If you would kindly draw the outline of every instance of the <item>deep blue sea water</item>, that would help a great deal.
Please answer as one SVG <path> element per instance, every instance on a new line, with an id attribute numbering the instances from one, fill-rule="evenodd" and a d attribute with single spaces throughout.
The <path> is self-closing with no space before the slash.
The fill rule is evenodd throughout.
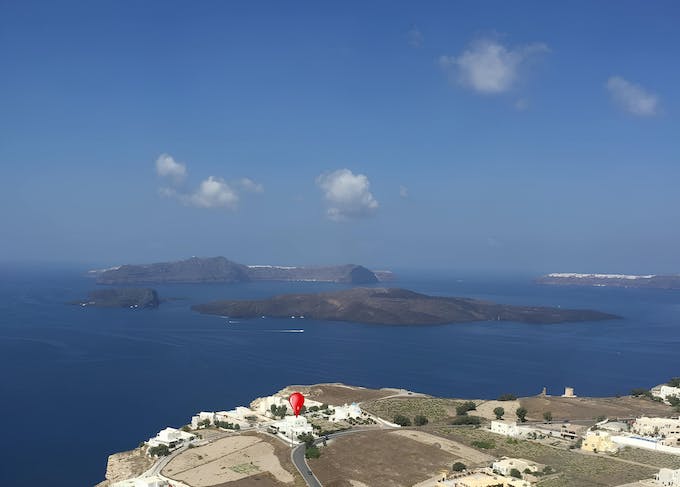
<path id="1" fill-rule="evenodd" d="M 0 269 L 0 415 L 3 439 L 0 443 L 0 486 L 90 486 L 103 479 L 108 454 L 132 448 L 167 425 L 181 426 L 198 410 L 229 409 L 292 384 L 340 381 L 370 387 L 401 387 L 441 396 L 491 398 L 507 391 L 530 396 L 545 386 L 554 394 L 569 384 L 581 395 L 625 395 L 633 387 L 652 386 L 680 374 L 680 292 L 624 289 L 551 287 L 532 284 L 530 276 L 471 275 L 453 272 L 401 272 L 397 286 L 432 294 L 476 297 L 506 303 L 588 308 L 620 314 L 625 319 L 606 322 L 551 325 L 532 325 L 498 322 L 422 327 L 395 327 L 285 319 L 258 319 L 229 325 L 220 317 L 199 315 L 189 310 L 191 304 L 221 298 L 258 298 L 280 293 L 340 289 L 343 285 L 315 283 L 265 283 L 156 286 L 161 296 L 185 299 L 165 303 L 157 310 L 99 309 L 64 305 L 83 296 L 95 285 L 80 270 Z M 305 329 L 304 333 L 281 332 L 292 329 Z"/>

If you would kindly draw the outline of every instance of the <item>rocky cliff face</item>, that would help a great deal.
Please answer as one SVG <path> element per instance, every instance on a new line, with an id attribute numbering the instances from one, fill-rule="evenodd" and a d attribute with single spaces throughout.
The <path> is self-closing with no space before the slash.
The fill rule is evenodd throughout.
<path id="1" fill-rule="evenodd" d="M 95 487 L 107 487 L 113 483 L 137 477 L 150 468 L 154 462 L 149 456 L 147 456 L 142 448 L 138 448 L 134 450 L 118 453 L 109 456 L 108 460 L 105 480 Z"/>

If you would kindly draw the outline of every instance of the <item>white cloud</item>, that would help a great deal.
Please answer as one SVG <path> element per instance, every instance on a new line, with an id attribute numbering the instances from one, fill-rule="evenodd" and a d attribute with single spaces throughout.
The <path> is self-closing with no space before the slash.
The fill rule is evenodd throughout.
<path id="1" fill-rule="evenodd" d="M 163 152 L 156 160 L 156 171 L 159 176 L 171 178 L 176 183 L 183 181 L 187 174 L 186 165 L 175 161 L 173 157 Z"/>
<path id="2" fill-rule="evenodd" d="M 422 47 L 424 42 L 424 37 L 422 33 L 415 24 L 407 33 L 408 42 L 411 47 L 418 48 Z"/>
<path id="3" fill-rule="evenodd" d="M 187 175 L 186 164 L 176 162 L 169 154 L 163 154 L 156 160 L 156 169 L 159 176 L 170 178 L 175 187 L 163 187 L 159 189 L 160 196 L 176 199 L 186 206 L 202 208 L 221 208 L 236 209 L 240 200 L 240 192 L 251 192 L 260 193 L 264 190 L 262 185 L 248 178 L 243 178 L 230 183 L 221 178 L 212 176 L 202 181 L 194 191 L 185 190 L 178 186 Z"/>
<path id="4" fill-rule="evenodd" d="M 370 183 L 367 177 L 362 174 L 355 175 L 348 169 L 340 169 L 333 172 L 320 175 L 315 182 L 324 193 L 324 198 L 329 205 L 327 216 L 331 219 L 337 221 L 368 216 L 378 208 L 378 203 L 370 191 Z"/>
<path id="5" fill-rule="evenodd" d="M 628 112 L 637 116 L 655 116 L 658 112 L 659 99 L 656 95 L 647 91 L 640 86 L 630 82 L 619 76 L 612 76 L 607 81 L 606 86 L 614 101 L 623 109 Z"/>
<path id="6" fill-rule="evenodd" d="M 237 192 L 232 189 L 224 180 L 211 176 L 201 182 L 198 189 L 194 192 L 188 195 L 184 195 L 182 199 L 186 204 L 202 208 L 208 208 L 225 207 L 235 209 L 238 203 L 239 199 Z"/>
<path id="7" fill-rule="evenodd" d="M 262 184 L 257 183 L 252 180 L 248 178 L 243 178 L 238 181 L 238 186 L 245 191 L 260 193 L 264 191 Z"/>
<path id="8" fill-rule="evenodd" d="M 439 60 L 440 67 L 449 74 L 450 78 L 458 81 L 462 84 L 482 94 L 496 94 L 506 92 L 512 89 L 520 75 L 520 71 L 523 65 L 536 55 L 550 51 L 544 43 L 537 43 L 509 48 L 494 40 L 483 39 L 474 42 L 460 56 L 441 56 Z"/>
<path id="9" fill-rule="evenodd" d="M 401 185 L 399 188 L 399 194 L 401 198 L 408 198 L 409 194 L 408 188 L 404 187 L 406 186 Z"/>

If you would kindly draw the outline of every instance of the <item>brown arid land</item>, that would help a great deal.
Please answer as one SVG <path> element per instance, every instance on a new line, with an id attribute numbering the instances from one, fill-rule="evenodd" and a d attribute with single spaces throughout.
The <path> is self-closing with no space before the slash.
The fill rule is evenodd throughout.
<path id="1" fill-rule="evenodd" d="M 171 460 L 161 473 L 166 476 L 194 487 L 211 487 L 221 485 L 243 485 L 245 481 L 258 483 L 253 485 L 289 486 L 302 485 L 290 460 L 290 450 L 279 441 L 265 434 L 246 433 L 225 437 L 205 445 L 186 450 Z"/>

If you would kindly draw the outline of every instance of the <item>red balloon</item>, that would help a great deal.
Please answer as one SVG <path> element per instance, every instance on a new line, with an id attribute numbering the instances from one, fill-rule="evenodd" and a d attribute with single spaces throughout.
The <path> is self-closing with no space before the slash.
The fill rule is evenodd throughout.
<path id="1" fill-rule="evenodd" d="M 296 417 L 298 416 L 302 407 L 304 403 L 304 396 L 298 392 L 294 392 L 289 398 L 289 402 L 291 406 Z"/>

